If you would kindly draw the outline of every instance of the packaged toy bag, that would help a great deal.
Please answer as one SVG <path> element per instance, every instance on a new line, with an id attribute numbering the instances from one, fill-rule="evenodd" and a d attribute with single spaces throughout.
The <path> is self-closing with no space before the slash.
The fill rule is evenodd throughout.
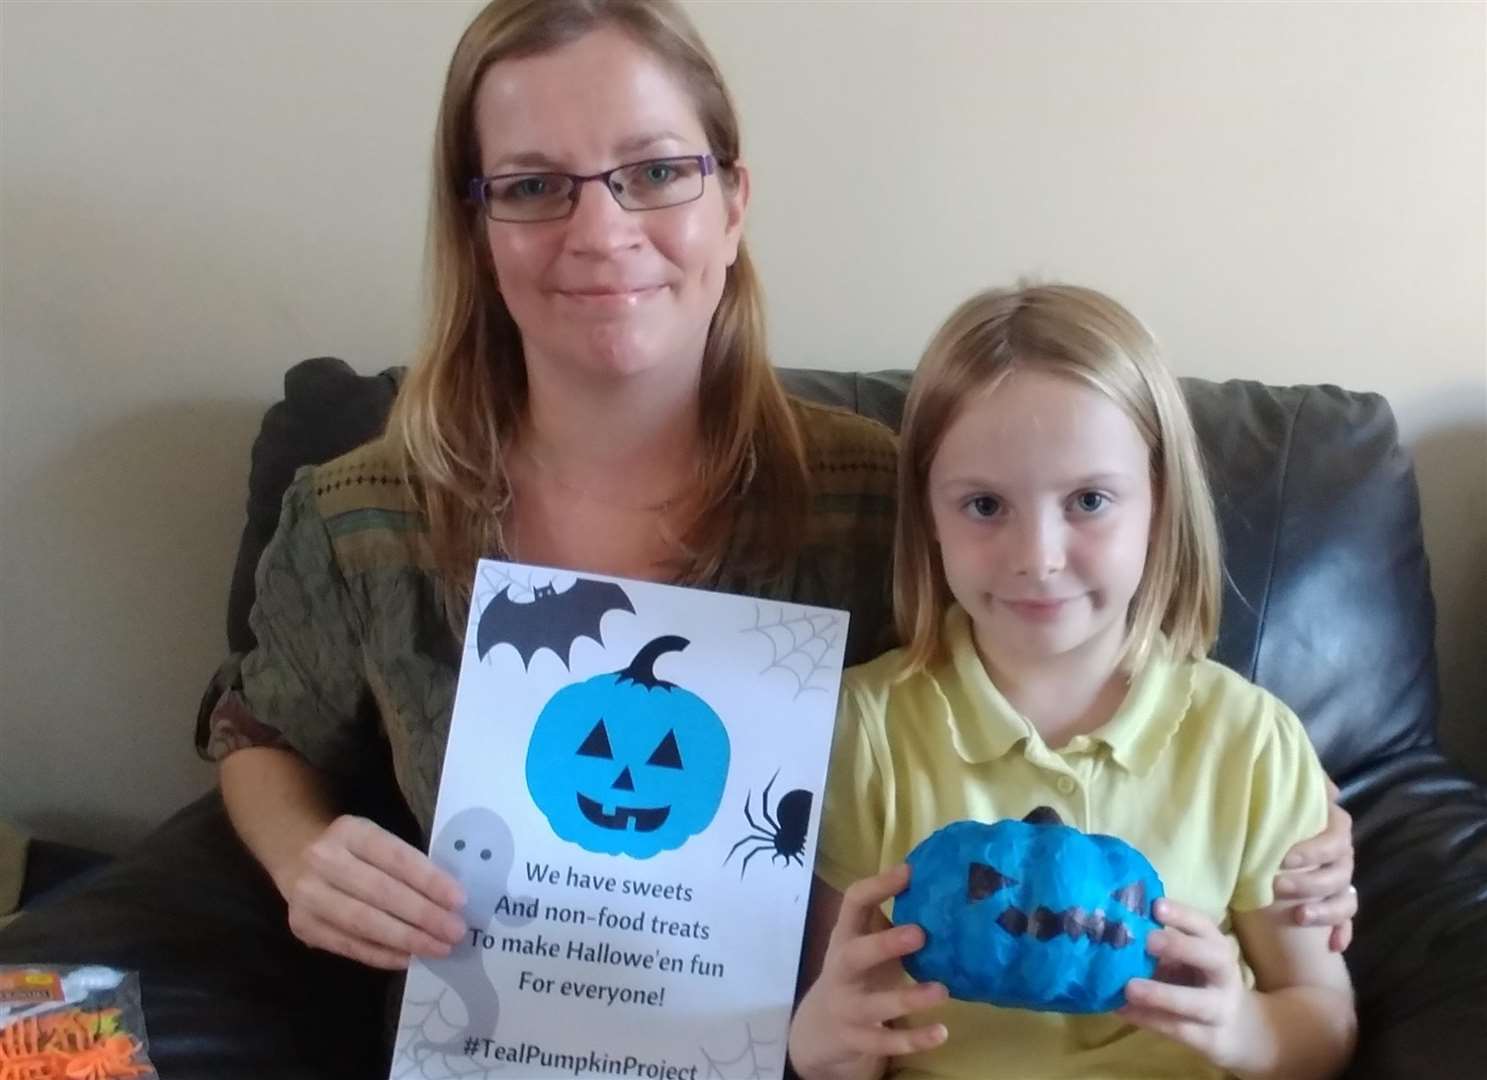
<path id="1" fill-rule="evenodd" d="M 159 1080 L 150 1062 L 137 974 L 99 966 L 0 966 L 0 1080 Z"/>

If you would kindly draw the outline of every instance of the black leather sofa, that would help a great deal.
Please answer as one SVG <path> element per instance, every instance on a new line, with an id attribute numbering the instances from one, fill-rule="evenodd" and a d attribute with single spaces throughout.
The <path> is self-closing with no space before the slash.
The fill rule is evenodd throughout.
<path id="1" fill-rule="evenodd" d="M 1216 657 L 1280 695 L 1301 715 L 1355 822 L 1361 909 L 1348 961 L 1358 993 L 1362 1037 L 1351 1077 L 1487 1077 L 1487 791 L 1452 766 L 1438 749 L 1434 617 L 1413 472 L 1384 399 L 1323 386 L 1276 388 L 1252 383 L 1185 380 L 1219 503 L 1230 580 Z M 287 934 L 279 896 L 234 837 L 215 794 L 187 807 L 84 884 L 28 912 L 0 934 L 0 962 L 110 963 L 140 971 L 153 1057 L 164 1080 L 385 1078 L 384 1010 L 396 988 L 388 978 L 302 947 Z M 253 644 L 247 621 L 255 562 L 277 519 L 280 495 L 298 465 L 330 459 L 377 433 L 395 393 L 399 372 L 361 378 L 341 361 L 321 358 L 297 364 L 285 377 L 286 398 L 269 409 L 253 451 L 248 514 L 229 599 L 228 646 L 240 652 Z M 908 373 L 846 374 L 795 370 L 784 373 L 791 390 L 898 424 Z M 381 772 L 358 786 L 359 809 L 412 836 L 411 822 Z"/>

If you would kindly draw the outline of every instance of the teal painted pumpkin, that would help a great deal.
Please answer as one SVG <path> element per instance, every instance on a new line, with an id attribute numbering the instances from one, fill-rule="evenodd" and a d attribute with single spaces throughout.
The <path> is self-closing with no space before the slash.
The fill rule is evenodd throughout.
<path id="1" fill-rule="evenodd" d="M 942 981 L 953 997 L 1003 1006 L 1071 1013 L 1107 1012 L 1124 1004 L 1124 986 L 1133 977 L 1152 977 L 1157 962 L 1146 950 L 1147 936 L 1157 928 L 1151 905 L 1165 893 L 1161 879 L 1144 855 L 1116 837 L 1091 834 L 1060 824 L 1052 810 L 1041 808 L 1024 821 L 956 822 L 939 829 L 908 853 L 912 883 L 894 901 L 893 922 L 919 924 L 927 935 L 924 947 L 903 962 L 915 979 Z"/>
<path id="2" fill-rule="evenodd" d="M 662 636 L 643 647 L 628 667 L 561 688 L 544 706 L 533 729 L 526 757 L 526 781 L 534 802 L 558 836 L 591 852 L 648 858 L 662 851 L 676 849 L 710 824 L 720 804 L 731 757 L 726 727 L 712 708 L 693 692 L 655 676 L 653 669 L 657 656 L 685 648 L 690 642 L 677 636 Z"/>

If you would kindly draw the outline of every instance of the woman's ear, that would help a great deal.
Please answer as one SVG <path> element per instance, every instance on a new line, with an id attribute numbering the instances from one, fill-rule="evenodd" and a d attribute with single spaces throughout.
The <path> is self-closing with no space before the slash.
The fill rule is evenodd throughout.
<path id="1" fill-rule="evenodd" d="M 471 225 L 468 235 L 472 255 L 476 264 L 489 278 L 495 291 L 500 292 L 499 279 L 491 252 L 486 230 L 484 217 L 477 212 L 472 218 Z"/>
<path id="2" fill-rule="evenodd" d="M 730 170 L 733 176 L 733 184 L 720 183 L 725 205 L 725 240 L 728 246 L 726 265 L 730 267 L 736 262 L 751 193 L 749 169 L 742 162 L 735 162 Z"/>

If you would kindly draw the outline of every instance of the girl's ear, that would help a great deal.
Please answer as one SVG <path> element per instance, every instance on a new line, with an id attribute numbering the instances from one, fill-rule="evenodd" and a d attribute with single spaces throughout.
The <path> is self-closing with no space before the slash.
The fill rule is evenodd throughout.
<path id="1" fill-rule="evenodd" d="M 918 497 L 918 517 L 932 547 L 938 548 L 940 542 L 938 532 L 927 489 L 927 480 L 922 480 L 917 486 L 920 493 Z"/>

